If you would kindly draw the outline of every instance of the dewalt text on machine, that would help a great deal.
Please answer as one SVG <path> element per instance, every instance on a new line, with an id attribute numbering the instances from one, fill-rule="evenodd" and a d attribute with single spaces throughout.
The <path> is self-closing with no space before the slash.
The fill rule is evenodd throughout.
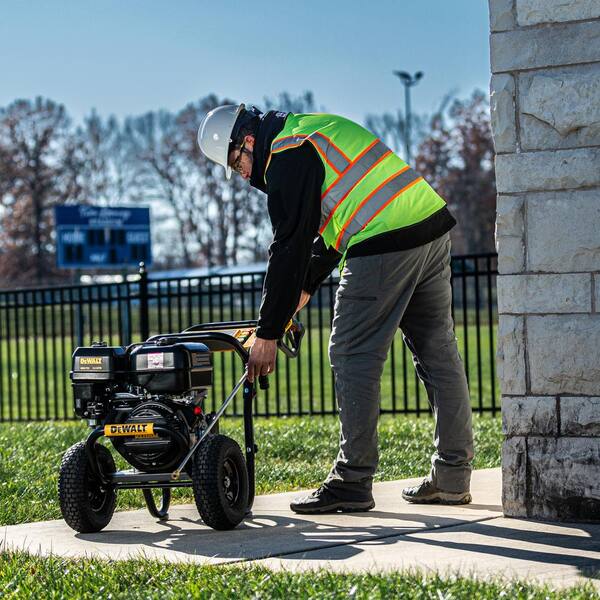
<path id="1" fill-rule="evenodd" d="M 212 353 L 233 350 L 246 366 L 257 324 L 255 320 L 196 325 L 181 332 L 152 336 L 147 341 L 124 347 L 111 347 L 101 342 L 74 351 L 71 375 L 76 415 L 87 420 L 92 429 L 86 440 L 75 444 L 65 452 L 60 469 L 58 490 L 62 515 L 69 526 L 79 532 L 97 532 L 107 526 L 114 514 L 118 489 L 141 489 L 150 512 L 156 519 L 167 520 L 172 487 L 191 487 L 200 516 L 205 523 L 214 529 L 231 529 L 239 524 L 252 508 L 255 491 L 255 447 L 253 431 L 253 401 L 257 391 L 243 373 L 219 409 L 209 415 L 205 411 L 205 401 L 213 383 Z M 245 457 L 236 441 L 218 433 L 218 422 L 239 389 L 243 387 L 243 406 Z M 304 332 L 303 325 L 292 319 L 278 346 L 288 357 L 296 358 Z M 113 456 L 108 447 L 97 442 L 103 436 L 109 438 L 114 448 L 133 468 L 117 472 Z M 162 497 L 158 507 L 152 493 L 153 488 L 161 490 Z M 267 377 L 259 377 L 260 389 L 268 388 Z"/>

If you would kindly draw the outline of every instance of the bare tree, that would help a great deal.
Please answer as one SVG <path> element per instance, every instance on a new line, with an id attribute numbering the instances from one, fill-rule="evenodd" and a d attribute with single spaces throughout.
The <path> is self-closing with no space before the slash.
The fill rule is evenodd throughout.
<path id="1" fill-rule="evenodd" d="M 139 117 L 127 119 L 125 123 L 125 134 L 136 174 L 144 195 L 147 199 L 164 203 L 171 208 L 170 215 L 176 222 L 179 246 L 183 257 L 183 264 L 187 267 L 192 266 L 192 256 L 187 237 L 187 218 L 185 207 L 187 192 L 180 156 L 176 151 L 175 116 L 165 111 L 157 113 L 151 112 Z"/>
<path id="2" fill-rule="evenodd" d="M 71 181 L 70 200 L 80 203 L 90 203 L 102 205 L 120 205 L 140 200 L 141 192 L 131 158 L 132 153 L 127 144 L 127 139 L 117 119 L 113 115 L 104 121 L 96 112 L 92 112 L 65 142 L 65 154 L 69 161 L 64 167 L 69 171 Z"/>
<path id="3" fill-rule="evenodd" d="M 302 94 L 295 96 L 287 92 L 280 93 L 277 98 L 264 97 L 265 110 L 275 110 L 296 113 L 309 113 L 317 111 L 314 98 L 313 93 L 305 90 Z M 324 112 L 322 108 L 319 111 Z"/>
<path id="4" fill-rule="evenodd" d="M 183 266 L 236 264 L 243 248 L 242 238 L 246 232 L 244 225 L 244 197 L 248 192 L 243 190 L 236 178 L 229 181 L 224 179 L 222 169 L 204 157 L 197 146 L 197 130 L 203 116 L 214 107 L 231 101 L 219 99 L 215 96 L 209 96 L 195 103 L 191 103 L 178 113 L 174 114 L 163 111 L 128 119 L 125 125 L 125 132 L 141 186 L 146 196 L 169 207 L 168 219 L 174 223 Z"/>
<path id="5" fill-rule="evenodd" d="M 6 206 L 9 202 L 9 197 L 14 187 L 18 174 L 18 170 L 13 149 L 9 145 L 5 145 L 4 146 L 0 138 L 0 207 Z M 7 140 L 3 140 L 5 144 L 7 143 Z"/>
<path id="6" fill-rule="evenodd" d="M 3 205 L 2 224 L 0 243 L 3 250 L 0 262 L 0 276 L 15 282 L 38 282 L 47 281 L 57 276 L 53 254 L 53 233 L 51 209 L 54 205 L 64 202 L 69 196 L 70 182 L 65 164 L 71 159 L 65 152 L 65 140 L 69 137 L 70 123 L 64 107 L 49 100 L 38 98 L 34 101 L 18 100 L 0 111 L 0 145 L 3 149 L 0 159 L 0 171 L 3 180 L 1 197 Z"/>
<path id="7" fill-rule="evenodd" d="M 455 100 L 446 114 L 438 114 L 431 120 L 428 133 L 420 146 L 415 166 L 446 200 L 457 218 L 459 226 L 453 233 L 456 250 L 467 252 L 493 251 L 496 190 L 493 163 L 494 152 L 490 126 L 489 108 L 486 95 L 476 90 L 470 98 L 461 101 Z"/>
<path id="8" fill-rule="evenodd" d="M 407 123 L 406 116 L 400 109 L 394 113 L 385 113 L 381 115 L 368 114 L 365 120 L 365 126 L 385 143 L 389 147 L 398 153 L 402 154 L 406 146 L 407 128 Z M 436 111 L 432 115 L 411 113 L 411 120 L 410 128 L 411 136 L 411 151 L 420 145 L 427 133 L 428 125 L 435 116 L 441 115 L 445 112 L 452 98 L 453 92 L 445 95 Z"/>

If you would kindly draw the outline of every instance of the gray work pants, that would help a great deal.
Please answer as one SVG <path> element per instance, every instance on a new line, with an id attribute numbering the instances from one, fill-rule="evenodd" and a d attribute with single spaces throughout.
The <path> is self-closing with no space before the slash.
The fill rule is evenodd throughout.
<path id="1" fill-rule="evenodd" d="M 451 313 L 450 256 L 450 239 L 448 233 L 430 243 L 413 249 L 370 256 L 349 258 L 343 270 L 336 296 L 335 310 L 329 347 L 329 356 L 334 375 L 340 422 L 340 450 L 325 484 L 341 497 L 371 497 L 372 479 L 378 464 L 378 448 L 377 427 L 380 399 L 380 380 L 386 358 L 396 331 L 399 327 L 411 352 L 418 375 L 425 385 L 435 420 L 434 451 L 430 476 L 439 488 L 452 492 L 461 492 L 469 490 L 473 448 L 470 401 L 464 367 L 458 352 Z"/>

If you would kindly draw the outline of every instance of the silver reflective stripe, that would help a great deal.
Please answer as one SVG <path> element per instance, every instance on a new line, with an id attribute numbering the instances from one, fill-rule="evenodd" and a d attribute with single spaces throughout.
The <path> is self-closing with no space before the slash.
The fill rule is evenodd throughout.
<path id="1" fill-rule="evenodd" d="M 330 164 L 339 174 L 350 165 L 348 160 L 330 141 L 327 137 L 317 132 L 313 133 L 308 139 L 319 148 Z"/>
<path id="2" fill-rule="evenodd" d="M 307 135 L 299 135 L 295 136 L 289 136 L 281 139 L 275 142 L 272 146 L 272 151 L 280 150 L 289 146 L 293 146 L 298 145 L 306 139 Z"/>
<path id="3" fill-rule="evenodd" d="M 300 134 L 295 136 L 289 136 L 276 141 L 272 146 L 272 151 L 278 151 L 286 148 L 300 145 L 303 141 L 307 140 L 317 146 L 321 153 L 326 159 L 333 169 L 340 173 L 350 164 L 348 160 L 340 150 L 332 144 L 328 138 L 319 132 L 315 132 L 309 135 Z"/>
<path id="4" fill-rule="evenodd" d="M 377 140 L 377 142 L 345 172 L 340 176 L 323 197 L 321 210 L 323 215 L 327 215 L 321 226 L 321 232 L 329 221 L 333 213 L 339 204 L 350 192 L 355 186 L 380 159 L 385 155 L 392 152 L 381 141 Z"/>
<path id="5" fill-rule="evenodd" d="M 388 202 L 399 194 L 409 185 L 423 178 L 411 168 L 400 172 L 390 179 L 358 208 L 358 209 L 349 219 L 340 233 L 336 242 L 336 249 L 344 251 L 352 235 L 356 234 L 364 228 L 368 223 Z"/>

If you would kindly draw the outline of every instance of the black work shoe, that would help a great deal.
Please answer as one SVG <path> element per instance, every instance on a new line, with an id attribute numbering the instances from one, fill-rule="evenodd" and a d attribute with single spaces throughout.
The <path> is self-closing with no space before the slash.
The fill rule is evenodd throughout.
<path id="1" fill-rule="evenodd" d="M 375 507 L 375 503 L 373 499 L 357 501 L 341 499 L 326 487 L 322 485 L 308 496 L 297 498 L 290 503 L 290 509 L 296 513 L 305 514 L 313 514 L 335 512 L 358 512 L 367 511 Z"/>
<path id="2" fill-rule="evenodd" d="M 426 478 L 418 486 L 404 488 L 402 492 L 403 499 L 410 503 L 421 504 L 436 504 L 458 505 L 471 503 L 472 499 L 471 495 L 468 491 L 457 493 L 444 491 L 436 487 L 430 479 Z"/>

